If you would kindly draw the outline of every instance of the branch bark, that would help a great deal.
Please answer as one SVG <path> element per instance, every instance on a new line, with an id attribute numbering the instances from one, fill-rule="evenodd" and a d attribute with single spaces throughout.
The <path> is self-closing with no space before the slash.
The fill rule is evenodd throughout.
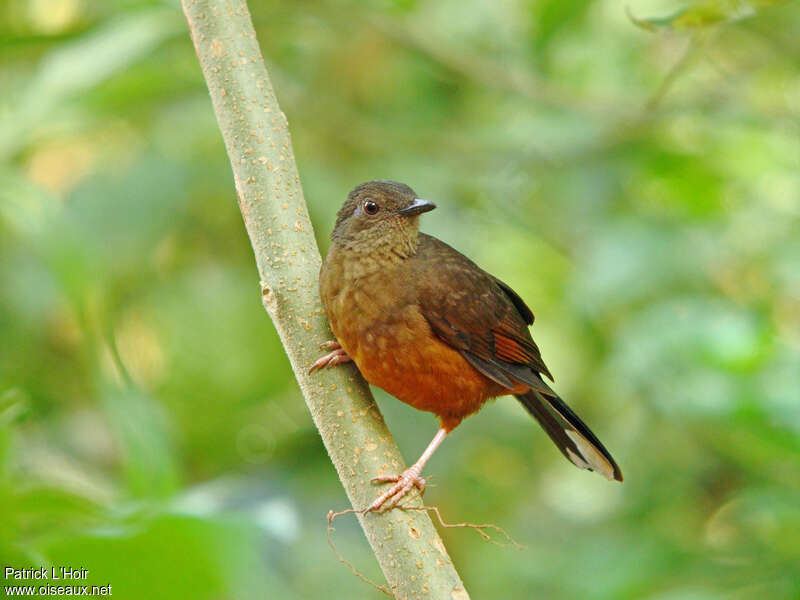
<path id="1" fill-rule="evenodd" d="M 313 418 L 353 508 L 367 507 L 378 491 L 369 482 L 375 475 L 400 472 L 406 465 L 363 379 L 354 367 L 346 365 L 309 376 L 307 370 L 320 353 L 318 345 L 332 337 L 318 294 L 318 276 L 321 260 L 305 204 L 290 141 L 287 121 L 277 102 L 260 50 L 245 0 L 181 0 L 233 171 L 239 205 L 255 254 L 261 285 L 263 304 L 275 324 Z M 429 516 L 423 511 L 394 510 L 379 514 L 359 515 L 360 523 L 396 598 L 468 599 L 468 595 Z M 411 506 L 421 506 L 420 498 L 414 498 Z"/>

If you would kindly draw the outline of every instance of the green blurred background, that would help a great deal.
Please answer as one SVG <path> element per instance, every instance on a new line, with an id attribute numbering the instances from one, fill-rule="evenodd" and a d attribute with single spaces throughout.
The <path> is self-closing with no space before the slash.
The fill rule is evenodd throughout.
<path id="1" fill-rule="evenodd" d="M 434 484 L 425 497 L 453 521 L 494 522 L 509 530 L 528 550 L 493 547 L 468 530 L 443 530 L 443 536 L 473 598 L 633 599 L 668 600 L 800 598 L 800 40 L 797 2 L 630 0 L 585 0 L 252 2 L 250 7 L 280 102 L 288 117 L 307 200 L 324 253 L 335 212 L 351 187 L 367 179 L 403 180 L 441 208 L 422 219 L 423 229 L 452 244 L 520 291 L 539 317 L 533 331 L 562 393 L 612 450 L 627 478 L 620 486 L 571 467 L 513 398 L 501 399 L 461 425 L 428 465 Z M 335 559 L 325 540 L 325 513 L 347 501 L 320 442 L 260 297 L 254 261 L 236 204 L 231 172 L 178 3 L 141 0 L 5 0 L 0 3 L 0 566 L 68 566 L 89 568 L 88 584 L 110 585 L 119 599 L 382 598 Z M 416 457 L 436 429 L 436 421 L 377 391 L 377 398 L 407 459 Z M 343 518 L 335 534 L 340 551 L 371 578 L 382 577 L 356 522 Z"/>

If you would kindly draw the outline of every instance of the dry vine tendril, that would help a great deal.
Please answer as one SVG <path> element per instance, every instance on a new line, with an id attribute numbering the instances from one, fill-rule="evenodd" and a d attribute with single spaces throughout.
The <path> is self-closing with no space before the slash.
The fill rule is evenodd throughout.
<path id="1" fill-rule="evenodd" d="M 420 511 L 433 512 L 441 526 L 445 528 L 466 528 L 475 530 L 486 541 L 501 547 L 511 547 L 521 551 L 528 548 L 518 542 L 500 526 L 491 523 L 479 524 L 466 522 L 454 523 L 449 523 L 444 520 L 437 505 L 430 506 L 410 507 L 397 506 L 396 509 L 404 511 Z M 392 597 L 395 596 L 387 585 L 380 585 L 367 577 L 355 568 L 356 567 L 340 553 L 333 542 L 332 533 L 335 529 L 332 524 L 337 518 L 349 514 L 366 514 L 368 509 L 355 510 L 351 508 L 340 511 L 329 510 L 327 514 L 327 542 L 339 561 L 348 566 L 355 576 L 376 589 Z M 505 538 L 505 542 L 495 539 L 486 530 L 494 530 Z"/>

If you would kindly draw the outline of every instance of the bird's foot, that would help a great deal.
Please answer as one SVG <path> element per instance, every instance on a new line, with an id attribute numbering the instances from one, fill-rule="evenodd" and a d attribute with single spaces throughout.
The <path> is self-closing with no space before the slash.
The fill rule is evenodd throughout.
<path id="1" fill-rule="evenodd" d="M 343 363 L 352 361 L 352 359 L 341 346 L 337 341 L 332 340 L 320 344 L 320 348 L 326 350 L 332 350 L 328 354 L 318 359 L 312 366 L 309 371 L 309 374 L 321 368 L 328 368 Z"/>
<path id="2" fill-rule="evenodd" d="M 395 484 L 378 497 L 364 512 L 370 512 L 377 511 L 384 507 L 388 509 L 394 508 L 399 502 L 403 498 L 415 487 L 419 490 L 421 496 L 424 493 L 426 480 L 420 476 L 420 469 L 412 466 L 399 475 L 390 475 L 380 476 L 372 479 L 372 482 L 385 483 L 393 483 Z"/>

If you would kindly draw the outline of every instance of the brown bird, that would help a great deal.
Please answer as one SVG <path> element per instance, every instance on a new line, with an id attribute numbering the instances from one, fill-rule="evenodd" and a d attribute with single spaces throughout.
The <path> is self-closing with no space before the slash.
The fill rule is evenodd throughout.
<path id="1" fill-rule="evenodd" d="M 311 370 L 353 360 L 367 381 L 417 409 L 432 412 L 440 418 L 440 428 L 417 462 L 399 475 L 378 477 L 377 481 L 395 483 L 371 504 L 367 511 L 393 506 L 415 486 L 422 491 L 425 481 L 420 476 L 424 465 L 449 432 L 491 398 L 514 394 L 568 459 L 580 468 L 596 471 L 610 480 L 622 481 L 621 471 L 605 447 L 582 421 L 542 379 L 541 374 L 553 379 L 527 327 L 535 321 L 532 311 L 510 287 L 443 242 L 419 232 L 419 214 L 435 209 L 435 204 L 418 198 L 409 186 L 391 181 L 371 181 L 354 188 L 339 211 L 331 238 L 332 243 L 320 273 L 320 293 L 336 340 L 323 345 L 332 352 L 316 361 Z"/>

